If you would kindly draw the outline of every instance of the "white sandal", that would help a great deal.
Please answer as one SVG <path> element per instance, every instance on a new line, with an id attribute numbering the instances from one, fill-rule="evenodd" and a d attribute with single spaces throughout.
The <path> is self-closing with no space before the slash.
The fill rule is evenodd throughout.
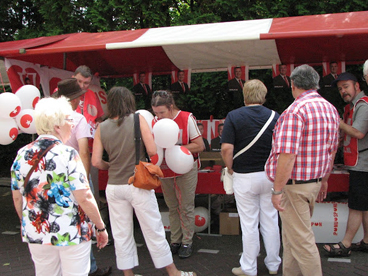
<path id="1" fill-rule="evenodd" d="M 181 276 L 196 276 L 198 275 L 194 272 L 189 272 L 179 271 L 181 272 Z"/>

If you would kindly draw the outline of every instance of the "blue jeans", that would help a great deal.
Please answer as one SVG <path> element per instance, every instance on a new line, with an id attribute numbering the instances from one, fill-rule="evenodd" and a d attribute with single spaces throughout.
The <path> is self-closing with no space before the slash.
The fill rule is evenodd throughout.
<path id="1" fill-rule="evenodd" d="M 91 247 L 90 260 L 90 272 L 88 273 L 93 273 L 97 270 L 97 266 L 95 257 L 94 257 L 92 248 Z"/>

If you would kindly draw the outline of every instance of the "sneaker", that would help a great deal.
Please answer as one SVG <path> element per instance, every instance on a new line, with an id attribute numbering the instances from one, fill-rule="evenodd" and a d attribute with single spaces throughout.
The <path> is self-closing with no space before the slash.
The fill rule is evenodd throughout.
<path id="1" fill-rule="evenodd" d="M 178 253 L 179 250 L 181 246 L 181 244 L 177 243 L 173 243 L 171 244 L 170 245 L 170 249 L 173 255 Z"/>
<path id="2" fill-rule="evenodd" d="M 242 271 L 241 267 L 235 267 L 232 269 L 232 273 L 235 275 L 240 276 L 249 276 L 251 275 L 246 274 Z"/>
<path id="3" fill-rule="evenodd" d="M 198 275 L 194 272 L 189 272 L 179 271 L 181 272 L 180 276 L 196 276 Z"/>
<path id="4" fill-rule="evenodd" d="M 192 244 L 183 244 L 180 248 L 178 252 L 179 256 L 179 258 L 187 258 L 191 256 L 193 250 L 192 249 Z"/>

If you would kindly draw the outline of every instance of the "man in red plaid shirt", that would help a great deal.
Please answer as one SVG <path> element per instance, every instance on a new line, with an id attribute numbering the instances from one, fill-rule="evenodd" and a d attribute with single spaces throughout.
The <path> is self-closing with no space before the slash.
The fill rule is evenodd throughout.
<path id="1" fill-rule="evenodd" d="M 271 153 L 266 163 L 265 168 L 268 177 L 274 184 L 272 191 L 272 202 L 275 208 L 280 211 L 280 216 L 282 221 L 283 257 L 283 276 L 290 276 L 301 275 L 308 276 L 317 276 L 322 275 L 321 261 L 311 226 L 311 218 L 316 200 L 321 201 L 326 197 L 328 177 L 332 169 L 336 151 L 338 147 L 339 115 L 334 106 L 320 96 L 317 92 L 319 80 L 319 75 L 310 65 L 302 65 L 294 69 L 291 75 L 291 83 L 292 93 L 295 100 L 282 114 L 275 126 Z"/>

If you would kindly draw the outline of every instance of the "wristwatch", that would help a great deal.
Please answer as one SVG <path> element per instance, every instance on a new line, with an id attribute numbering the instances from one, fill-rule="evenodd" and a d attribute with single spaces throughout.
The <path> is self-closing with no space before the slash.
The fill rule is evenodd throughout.
<path id="1" fill-rule="evenodd" d="M 275 191 L 273 187 L 271 190 L 271 191 L 273 195 L 278 195 L 282 194 L 282 190 L 280 191 Z"/>
<path id="2" fill-rule="evenodd" d="M 104 228 L 100 229 L 97 228 L 95 224 L 95 229 L 98 233 L 102 232 L 106 230 L 106 225 Z"/>

